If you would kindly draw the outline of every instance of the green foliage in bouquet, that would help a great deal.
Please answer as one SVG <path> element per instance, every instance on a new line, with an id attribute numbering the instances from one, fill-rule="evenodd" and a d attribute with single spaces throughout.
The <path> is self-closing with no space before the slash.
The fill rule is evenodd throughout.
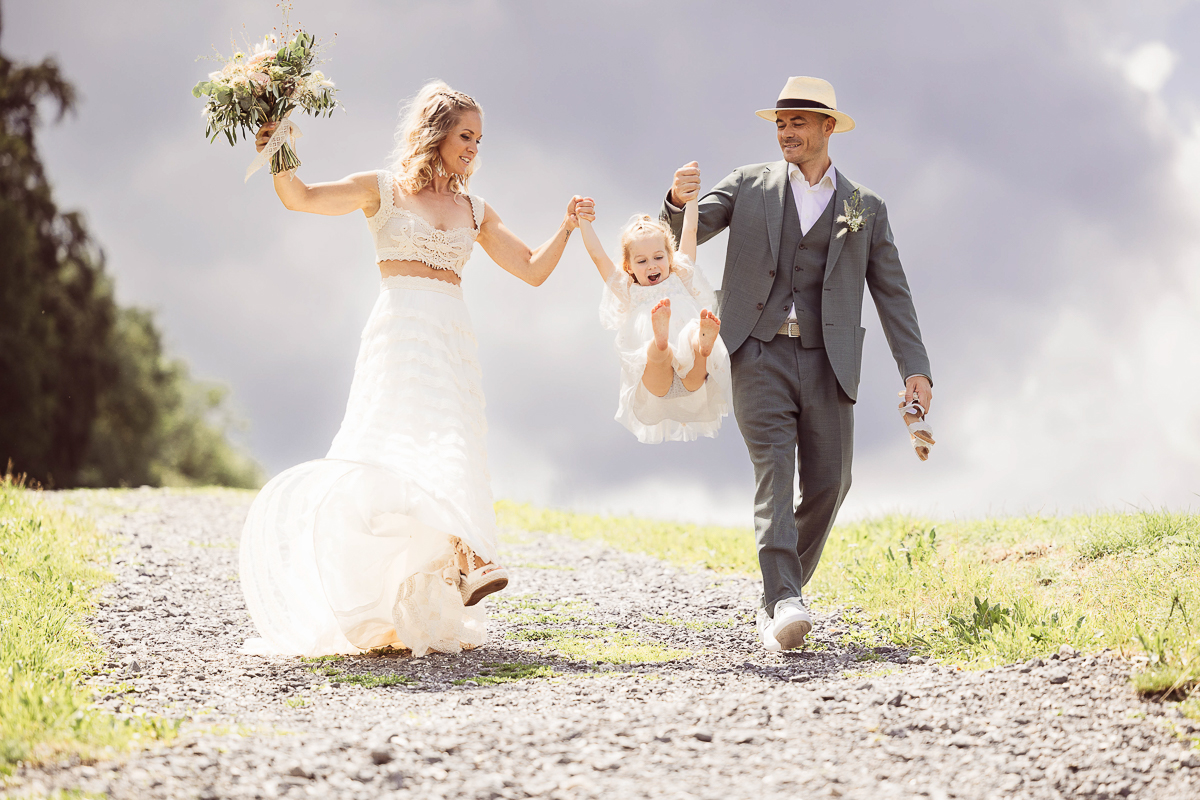
<path id="1" fill-rule="evenodd" d="M 274 49 L 279 42 L 274 35 L 265 37 L 250 56 L 238 52 L 218 71 L 211 73 L 207 79 L 196 84 L 192 91 L 194 97 L 208 96 L 205 112 L 207 123 L 206 135 L 212 141 L 223 133 L 231 145 L 236 143 L 239 133 L 250 140 L 264 123 L 281 121 L 297 109 L 314 116 L 329 116 L 338 106 L 335 87 L 321 71 L 314 69 L 319 49 L 312 35 L 299 30 L 291 40 Z M 300 162 L 289 142 L 285 142 L 271 157 L 271 174 L 298 168 Z"/>

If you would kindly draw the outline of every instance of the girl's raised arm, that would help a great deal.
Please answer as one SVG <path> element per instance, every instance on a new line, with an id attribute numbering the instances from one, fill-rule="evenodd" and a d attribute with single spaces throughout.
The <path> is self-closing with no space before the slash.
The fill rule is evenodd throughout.
<path id="1" fill-rule="evenodd" d="M 588 217 L 580 214 L 579 221 L 581 233 L 586 250 L 596 266 L 603 280 L 607 283 L 615 272 L 616 267 L 605 251 Z"/>
<path id="2" fill-rule="evenodd" d="M 681 231 L 679 251 L 695 264 L 696 259 L 698 220 L 698 199 L 691 199 L 684 206 L 684 218 Z"/>
<path id="3" fill-rule="evenodd" d="M 337 181 L 309 185 L 291 173 L 282 173 L 274 176 L 274 187 L 284 206 L 290 210 L 326 215 L 343 215 L 361 209 L 369 217 L 378 211 L 380 204 L 378 181 L 375 172 L 354 174 Z M 277 123 L 267 123 L 259 130 L 256 140 L 257 147 L 261 152 Z"/>

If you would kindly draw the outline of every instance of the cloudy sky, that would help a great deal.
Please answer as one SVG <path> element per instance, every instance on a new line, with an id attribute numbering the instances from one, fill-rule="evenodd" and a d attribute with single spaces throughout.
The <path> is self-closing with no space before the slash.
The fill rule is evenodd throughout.
<path id="1" fill-rule="evenodd" d="M 655 211 L 677 165 L 696 158 L 709 187 L 737 165 L 778 159 L 772 126 L 752 114 L 773 101 L 788 75 L 825 76 L 859 126 L 830 143 L 835 166 L 884 196 L 914 294 L 936 381 L 932 423 L 940 441 L 930 462 L 917 462 L 894 407 L 899 379 L 870 304 L 857 423 L 855 478 L 845 515 L 911 511 L 947 516 L 1197 504 L 1200 481 L 1200 66 L 1195 55 L 1200 6 L 1183 0 L 848 3 L 772 2 L 390 2 L 297 0 L 292 18 L 323 39 L 337 35 L 326 67 L 348 111 L 327 120 L 301 120 L 303 176 L 312 182 L 382 167 L 390 150 L 399 107 L 428 79 L 437 77 L 476 97 L 486 110 L 483 166 L 472 185 L 529 244 L 550 236 L 573 192 L 597 197 L 600 233 L 610 242 L 631 213 Z M 61 206 L 82 208 L 106 251 L 121 301 L 156 308 L 172 351 L 188 360 L 197 376 L 226 382 L 249 425 L 248 443 L 271 473 L 323 455 L 341 419 L 361 329 L 379 288 L 368 233 L 360 215 L 324 219 L 285 211 L 263 173 L 241 182 L 252 148 L 207 142 L 191 86 L 215 66 L 196 57 L 259 36 L 280 20 L 275 2 L 9 1 L 4 5 L 0 49 L 22 61 L 54 56 L 83 95 L 79 114 L 44 132 L 40 141 Z M 614 421 L 619 373 L 610 335 L 596 321 L 600 282 L 577 239 L 547 284 L 533 290 L 500 270 L 478 251 L 467 269 L 466 297 L 479 334 L 488 402 L 491 465 L 497 495 L 550 505 L 747 525 L 753 478 L 744 446 L 731 419 L 716 440 L 644 447 Z M 723 268 L 723 237 L 701 248 L 701 265 L 716 284 Z"/>

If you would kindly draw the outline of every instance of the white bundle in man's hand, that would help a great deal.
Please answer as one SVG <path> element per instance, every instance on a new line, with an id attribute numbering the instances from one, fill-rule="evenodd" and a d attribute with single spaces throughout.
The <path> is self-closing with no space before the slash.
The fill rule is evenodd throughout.
<path id="1" fill-rule="evenodd" d="M 935 441 L 932 430 L 925 418 L 926 411 L 915 396 L 911 401 L 899 403 L 899 409 L 909 432 L 911 442 L 917 455 L 921 461 L 927 460 Z M 898 392 L 901 398 L 905 397 L 906 392 Z"/>

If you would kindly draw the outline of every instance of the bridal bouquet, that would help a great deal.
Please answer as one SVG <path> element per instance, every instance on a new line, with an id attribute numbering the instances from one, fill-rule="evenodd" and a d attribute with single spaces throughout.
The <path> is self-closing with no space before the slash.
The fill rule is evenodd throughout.
<path id="1" fill-rule="evenodd" d="M 208 96 L 204 112 L 207 123 L 206 135 L 212 140 L 224 132 L 231 145 L 236 143 L 239 129 L 246 139 L 251 139 L 265 122 L 279 123 L 267 145 L 246 171 L 246 180 L 269 160 L 271 175 L 295 169 L 301 163 L 293 148 L 295 139 L 302 134 L 288 116 L 297 108 L 314 116 L 329 116 L 338 105 L 334 86 L 321 71 L 313 69 L 317 54 L 316 39 L 311 35 L 299 30 L 291 40 L 281 44 L 278 37 L 268 34 L 249 57 L 237 51 L 220 71 L 210 73 L 207 79 L 196 84 L 192 91 L 194 97 Z"/>

